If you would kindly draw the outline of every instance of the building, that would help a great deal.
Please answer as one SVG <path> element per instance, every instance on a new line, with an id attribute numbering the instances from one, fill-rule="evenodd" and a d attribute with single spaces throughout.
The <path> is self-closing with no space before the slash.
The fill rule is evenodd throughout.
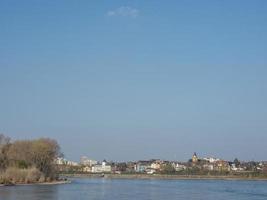
<path id="1" fill-rule="evenodd" d="M 107 162 L 104 160 L 102 163 L 102 164 L 93 165 L 91 169 L 91 172 L 94 173 L 110 173 L 111 171 L 112 170 L 110 165 L 107 165 Z"/>
<path id="2" fill-rule="evenodd" d="M 161 169 L 162 162 L 159 160 L 152 162 L 150 168 L 155 170 L 158 171 Z"/>
<path id="3" fill-rule="evenodd" d="M 82 166 L 83 165 L 88 166 L 92 166 L 97 164 L 97 161 L 89 159 L 87 158 L 89 157 L 84 156 L 80 158 L 82 159 L 80 161 Z"/>
<path id="4" fill-rule="evenodd" d="M 87 172 L 88 173 L 92 172 L 92 168 L 88 166 L 84 166 L 82 169 L 83 172 Z"/>
<path id="5" fill-rule="evenodd" d="M 151 163 L 152 162 L 147 161 L 140 161 L 136 163 L 134 167 L 135 172 L 142 173 L 144 173 L 149 167 L 150 169 Z"/>
<path id="6" fill-rule="evenodd" d="M 59 157 L 57 159 L 56 157 L 55 164 L 60 165 L 66 165 L 67 161 L 66 159 Z"/>
<path id="7" fill-rule="evenodd" d="M 230 165 L 230 169 L 233 171 L 244 171 L 244 168 L 240 167 L 237 167 L 235 163 L 233 163 Z"/>
<path id="8" fill-rule="evenodd" d="M 179 163 L 172 163 L 173 168 L 174 166 L 175 171 L 181 171 L 186 169 L 188 168 L 184 165 Z"/>
<path id="9" fill-rule="evenodd" d="M 229 166 L 229 162 L 222 160 L 220 160 L 214 163 L 214 169 L 218 171 L 230 171 L 231 169 L 230 164 Z"/>
<path id="10" fill-rule="evenodd" d="M 212 164 L 204 164 L 203 167 L 203 169 L 210 171 L 213 171 L 214 169 L 214 165 Z"/>
<path id="11" fill-rule="evenodd" d="M 209 162 L 210 163 L 214 163 L 220 160 L 221 159 L 210 157 L 206 158 L 203 158 L 203 160 Z"/>
<path id="12" fill-rule="evenodd" d="M 102 165 L 98 164 L 93 166 L 92 165 L 91 172 L 94 173 L 103 173 Z"/>
<path id="13" fill-rule="evenodd" d="M 64 158 L 60 157 L 59 157 L 55 160 L 55 164 L 60 165 L 74 166 L 78 166 L 78 163 L 73 161 L 70 161 Z"/>
<path id="14" fill-rule="evenodd" d="M 155 174 L 156 172 L 156 170 L 151 168 L 147 168 L 146 171 L 147 174 Z"/>
<path id="15" fill-rule="evenodd" d="M 196 153 L 195 151 L 192 157 L 192 161 L 193 163 L 197 163 L 198 162 L 198 158 Z"/>
<path id="16" fill-rule="evenodd" d="M 77 162 L 71 161 L 67 161 L 67 165 L 70 166 L 78 166 L 79 164 Z"/>

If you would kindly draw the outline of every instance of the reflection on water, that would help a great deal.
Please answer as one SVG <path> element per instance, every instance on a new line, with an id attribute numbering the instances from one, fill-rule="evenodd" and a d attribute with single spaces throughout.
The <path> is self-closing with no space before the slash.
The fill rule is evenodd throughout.
<path id="1" fill-rule="evenodd" d="M 224 199 L 233 200 L 239 199 L 242 200 L 267 200 L 267 181 L 232 181 L 198 180 L 142 180 L 90 179 L 73 179 L 72 184 L 60 185 L 27 186 L 5 187 L 0 187 L 0 200 L 105 200 L 134 200 L 138 199 L 153 200 L 160 200 L 164 199 L 169 200 L 189 199 L 196 200 L 226 200 Z"/>

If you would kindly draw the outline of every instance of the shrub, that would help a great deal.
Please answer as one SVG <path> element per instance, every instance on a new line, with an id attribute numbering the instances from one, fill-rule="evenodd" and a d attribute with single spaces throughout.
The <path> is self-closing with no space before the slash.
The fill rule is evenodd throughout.
<path id="1" fill-rule="evenodd" d="M 42 175 L 42 174 L 39 170 L 35 168 L 30 168 L 32 169 L 28 169 L 27 172 L 26 180 L 24 180 L 28 183 L 34 183 L 39 181 Z"/>
<path id="2" fill-rule="evenodd" d="M 42 174 L 39 179 L 39 182 L 42 183 L 46 181 L 45 178 L 46 177 Z"/>
<path id="3" fill-rule="evenodd" d="M 4 179 L 9 180 L 13 183 L 22 183 L 24 182 L 27 175 L 27 174 L 26 170 L 22 169 L 13 168 L 12 166 L 12 168 L 8 168 L 5 172 L 4 175 Z"/>
<path id="4" fill-rule="evenodd" d="M 3 175 L 3 180 L 7 180 L 13 183 L 35 183 L 39 181 L 42 176 L 42 174 L 38 169 L 34 168 L 24 169 L 20 169 L 12 167 L 13 168 L 8 168 Z"/>

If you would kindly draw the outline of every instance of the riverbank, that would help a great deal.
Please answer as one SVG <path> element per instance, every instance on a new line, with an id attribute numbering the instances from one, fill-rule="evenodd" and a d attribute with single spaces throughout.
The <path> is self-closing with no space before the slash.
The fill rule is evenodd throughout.
<path id="1" fill-rule="evenodd" d="M 72 182 L 68 180 L 63 180 L 65 181 L 61 180 L 63 181 L 54 181 L 50 182 L 34 183 L 24 183 L 8 184 L 0 184 L 0 187 L 7 186 L 23 186 L 38 185 L 58 185 L 65 184 L 69 184 Z"/>
<path id="2" fill-rule="evenodd" d="M 151 175 L 145 174 L 104 174 L 106 175 L 98 174 L 65 174 L 61 176 L 63 176 L 69 178 L 97 178 L 116 179 L 157 179 L 176 180 L 256 180 L 267 181 L 267 177 L 251 177 L 231 176 L 220 176 L 200 175 L 169 175 L 155 174 Z"/>

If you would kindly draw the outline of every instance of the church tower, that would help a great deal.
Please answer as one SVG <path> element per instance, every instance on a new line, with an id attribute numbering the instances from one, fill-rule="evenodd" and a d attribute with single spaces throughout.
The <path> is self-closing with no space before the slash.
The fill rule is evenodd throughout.
<path id="1" fill-rule="evenodd" d="M 198 158 L 196 153 L 195 151 L 192 157 L 192 162 L 194 163 L 198 162 Z"/>

